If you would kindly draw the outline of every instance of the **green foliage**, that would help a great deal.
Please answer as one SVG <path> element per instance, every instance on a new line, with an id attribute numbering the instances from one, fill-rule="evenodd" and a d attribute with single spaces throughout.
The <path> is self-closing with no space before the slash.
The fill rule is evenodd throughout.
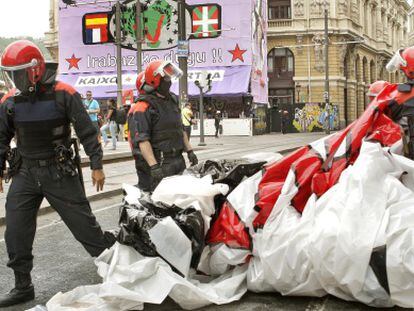
<path id="1" fill-rule="evenodd" d="M 46 60 L 52 60 L 52 57 L 51 57 L 49 52 L 48 51 L 45 47 L 42 39 L 35 38 L 29 37 L 8 38 L 7 38 L 0 37 L 0 55 L 6 47 L 11 43 L 17 40 L 24 39 L 26 39 L 35 43 L 41 50 L 44 55 Z"/>

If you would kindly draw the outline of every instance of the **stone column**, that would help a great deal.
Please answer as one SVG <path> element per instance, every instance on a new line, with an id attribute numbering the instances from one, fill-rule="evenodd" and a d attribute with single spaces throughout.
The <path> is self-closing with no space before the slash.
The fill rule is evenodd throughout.
<path id="1" fill-rule="evenodd" d="M 377 40 L 380 40 L 382 35 L 382 27 L 381 14 L 381 10 L 380 5 L 377 5 L 375 13 L 376 15 L 376 36 Z"/>
<path id="2" fill-rule="evenodd" d="M 389 39 L 388 22 L 388 17 L 386 13 L 387 12 L 384 12 L 383 17 L 383 33 L 384 41 L 387 43 L 389 43 Z"/>

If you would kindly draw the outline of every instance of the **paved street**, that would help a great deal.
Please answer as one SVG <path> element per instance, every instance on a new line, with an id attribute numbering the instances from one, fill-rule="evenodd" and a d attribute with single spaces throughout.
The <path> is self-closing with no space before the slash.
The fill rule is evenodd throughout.
<path id="1" fill-rule="evenodd" d="M 80 285 L 87 285 L 101 282 L 92 260 L 79 243 L 75 241 L 66 227 L 59 219 L 55 213 L 39 217 L 37 234 L 34 245 L 35 265 L 33 275 L 37 296 L 36 301 L 25 305 L 1 309 L 7 311 L 21 311 L 39 304 L 44 304 L 55 294 L 60 291 L 66 292 Z M 278 310 L 334 311 L 351 310 L 360 311 L 380 309 L 370 308 L 358 303 L 349 303 L 330 296 L 322 298 L 298 297 L 283 297 L 275 293 L 258 294 L 248 293 L 239 301 L 225 306 L 211 306 L 200 309 L 204 311 L 248 311 L 253 310 L 257 311 Z M 122 196 L 116 196 L 109 199 L 102 200 L 92 203 L 93 210 L 104 229 L 114 228 L 117 224 L 118 206 Z M 6 267 L 6 254 L 4 241 L 0 240 L 0 293 L 12 287 L 12 271 Z M 168 300 L 161 305 L 146 305 L 144 310 L 153 311 L 157 310 L 162 311 L 181 310 L 173 301 Z M 4 227 L 0 227 L 0 235 L 3 236 Z M 389 310 L 404 310 L 399 307 Z"/>
<path id="2" fill-rule="evenodd" d="M 44 304 L 55 294 L 59 291 L 66 292 L 80 285 L 99 283 L 100 279 L 96 272 L 93 261 L 79 243 L 76 242 L 67 228 L 60 220 L 56 213 L 49 213 L 38 217 L 38 230 L 34 245 L 35 263 L 33 274 L 34 282 L 37 292 L 37 297 L 35 302 L 11 308 L 7 308 L 3 310 L 24 310 L 39 304 Z M 253 152 L 285 150 L 300 145 L 308 143 L 322 136 L 322 134 L 293 134 L 291 135 L 271 135 L 251 137 L 212 139 L 207 140 L 208 146 L 198 150 L 199 159 L 216 158 L 232 158 Z M 326 310 L 371 310 L 362 304 L 345 302 L 330 296 L 320 299 L 304 297 L 282 297 L 275 293 L 263 294 L 248 293 L 241 301 L 226 306 L 211 306 L 201 309 L 206 311 L 221 310 L 303 310 L 311 311 Z M 111 195 L 108 191 L 105 197 L 92 202 L 92 207 L 99 221 L 104 229 L 109 229 L 117 226 L 118 210 L 121 200 L 121 195 Z M 136 183 L 136 177 L 132 160 L 106 165 L 107 181 L 106 190 L 111 191 L 118 189 L 121 182 Z M 6 267 L 6 252 L 4 240 L 0 239 L 0 292 L 10 289 L 12 285 L 12 271 Z M 168 300 L 160 306 L 156 305 L 147 305 L 144 310 L 181 310 L 172 300 Z M 85 175 L 88 195 L 94 193 L 90 185 L 90 178 L 89 173 Z M 0 236 L 2 239 L 4 232 L 4 226 L 0 226 Z M 197 140 L 193 139 L 194 146 Z M 86 167 L 85 173 L 90 170 Z"/>

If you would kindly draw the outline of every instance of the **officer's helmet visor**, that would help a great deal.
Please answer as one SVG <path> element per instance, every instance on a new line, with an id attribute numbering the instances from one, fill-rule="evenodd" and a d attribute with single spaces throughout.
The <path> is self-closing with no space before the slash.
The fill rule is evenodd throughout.
<path id="1" fill-rule="evenodd" d="M 161 69 L 161 76 L 167 81 L 172 81 L 177 80 L 182 77 L 183 73 L 180 68 L 175 65 L 175 64 L 168 62 L 164 64 Z"/>
<path id="2" fill-rule="evenodd" d="M 395 72 L 399 70 L 401 66 L 406 66 L 406 62 L 401 55 L 402 50 L 398 50 L 391 59 L 386 66 L 386 70 L 389 72 Z"/>
<path id="3" fill-rule="evenodd" d="M 13 74 L 12 72 L 8 72 L 1 70 L 0 71 L 0 80 L 4 82 L 4 86 L 9 90 L 14 89 L 15 87 L 15 85 L 13 81 Z"/>
<path id="4" fill-rule="evenodd" d="M 9 71 L 1 70 L 0 73 L 0 80 L 2 80 L 5 82 L 7 89 L 11 90 L 12 89 L 16 89 L 16 92 L 24 92 L 28 91 L 32 86 L 33 88 L 33 84 L 29 79 L 26 69 L 20 69 L 22 70 Z"/>
<path id="5" fill-rule="evenodd" d="M 24 64 L 13 66 L 6 66 L 0 65 L 0 77 L 5 81 L 7 89 L 12 89 L 16 88 L 17 91 L 24 92 L 28 90 L 34 84 L 30 80 L 28 74 L 28 69 L 35 67 L 38 63 L 36 59 L 33 59 L 31 62 Z"/>

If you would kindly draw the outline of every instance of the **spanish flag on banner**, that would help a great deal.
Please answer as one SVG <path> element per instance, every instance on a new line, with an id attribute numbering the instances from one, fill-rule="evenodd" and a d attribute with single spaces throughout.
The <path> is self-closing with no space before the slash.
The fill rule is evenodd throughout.
<path id="1" fill-rule="evenodd" d="M 83 20 L 83 31 L 84 29 L 83 38 L 85 44 L 97 44 L 104 43 L 108 42 L 108 31 L 109 17 L 107 13 L 93 13 L 84 15 Z"/>

